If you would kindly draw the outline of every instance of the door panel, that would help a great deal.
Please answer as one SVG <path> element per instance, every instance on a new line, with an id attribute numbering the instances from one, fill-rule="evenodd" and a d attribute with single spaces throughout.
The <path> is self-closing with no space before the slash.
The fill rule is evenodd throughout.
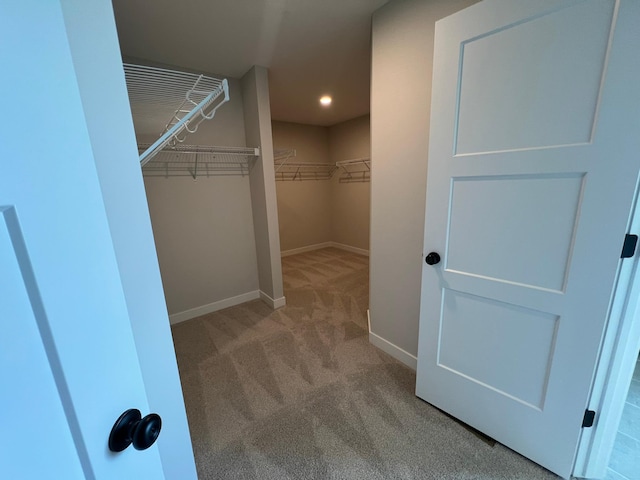
<path id="1" fill-rule="evenodd" d="M 446 253 L 446 270 L 462 275 L 479 276 L 490 280 L 561 292 L 564 288 L 583 185 L 583 175 L 542 175 L 460 177 L 452 178 L 450 207 Z M 510 226 L 502 235 L 494 235 L 506 222 Z M 473 240 L 473 248 L 469 249 L 469 240 Z"/>
<path id="2" fill-rule="evenodd" d="M 4 103 L 7 113 L 0 122 L 3 139 L 0 143 L 0 249 L 0 259 L 7 268 L 0 277 L 10 285 L 2 285 L 2 322 L 9 325 L 8 347 L 7 360 L 0 364 L 4 393 L 0 398 L 0 425 L 16 425 L 19 442 L 6 433 L 10 455 L 1 468 L 17 471 L 39 468 L 47 472 L 65 472 L 59 475 L 47 474 L 35 478 L 158 478 L 165 478 L 156 445 L 140 453 L 131 448 L 117 455 L 109 451 L 106 443 L 115 420 L 129 407 L 149 413 L 148 401 L 107 217 L 93 151 L 99 148 L 90 138 L 62 9 L 61 3 L 27 0 L 0 6 L 0 62 L 3 66 Z M 12 409 L 3 408 L 13 392 L 25 401 L 20 405 L 11 400 Z M 34 386 L 15 369 L 23 367 L 34 376 Z M 113 112 L 105 107 L 105 117 Z M 23 478 L 21 473 L 10 478 Z"/>
<path id="3" fill-rule="evenodd" d="M 585 2 L 534 13 L 509 25 L 505 25 L 462 42 L 460 58 L 461 73 L 455 148 L 456 154 L 465 154 L 588 143 L 591 139 L 613 19 L 614 1 Z M 486 88 L 497 84 L 502 88 Z"/>
<path id="4" fill-rule="evenodd" d="M 447 289 L 443 289 L 443 301 L 438 358 L 438 366 L 488 389 L 537 409 L 542 409 L 559 316 L 519 307 L 510 304 Z"/>
<path id="5" fill-rule="evenodd" d="M 37 302 L 38 291 L 27 279 L 32 277 L 28 263 L 16 250 L 14 242 L 22 242 L 22 236 L 12 209 L 0 206 L 0 308 L 3 330 L 0 340 L 0 383 L 3 387 L 2 414 L 2 428 L 5 434 L 0 437 L 0 462 L 4 478 L 82 478 L 82 469 L 43 343 L 39 328 L 44 319 L 36 320 L 35 309 L 42 316 L 42 309 L 32 305 L 32 298 Z M 24 457 L 24 451 L 37 452 L 38 461 Z M 29 428 L 24 428 L 27 422 L 37 426 L 37 435 Z M 9 395 L 7 385 L 12 387 Z"/>
<path id="6" fill-rule="evenodd" d="M 637 2 L 621 1 L 486 0 L 437 23 L 436 28 L 424 252 L 437 251 L 444 261 L 423 269 L 417 380 L 417 395 L 564 477 L 570 476 L 593 374 L 640 167 L 640 115 L 638 90 L 640 67 L 635 61 L 640 13 Z"/>

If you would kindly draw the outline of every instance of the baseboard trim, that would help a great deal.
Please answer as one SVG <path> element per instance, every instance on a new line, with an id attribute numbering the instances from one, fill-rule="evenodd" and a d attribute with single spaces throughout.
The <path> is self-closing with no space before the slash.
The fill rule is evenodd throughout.
<path id="1" fill-rule="evenodd" d="M 331 247 L 333 242 L 322 242 L 324 243 L 315 244 L 303 247 L 287 250 L 281 252 L 281 257 L 284 257 L 304 253 L 320 249 L 325 248 Z"/>
<path id="2" fill-rule="evenodd" d="M 391 356 L 415 371 L 417 368 L 417 357 L 409 353 L 376 334 L 371 331 L 370 314 L 368 309 L 367 311 L 367 316 L 369 328 L 369 342 L 373 345 Z"/>
<path id="3" fill-rule="evenodd" d="M 281 252 L 281 257 L 285 257 L 298 254 L 305 253 L 325 248 L 333 247 L 347 251 L 365 256 L 369 256 L 369 251 L 367 250 L 331 241 L 325 242 L 288 250 Z"/>
<path id="4" fill-rule="evenodd" d="M 343 244 L 336 242 L 330 242 L 332 247 L 340 249 L 365 256 L 369 256 L 369 251 L 364 249 Z"/>
<path id="5" fill-rule="evenodd" d="M 169 316 L 170 324 L 175 324 L 210 313 L 247 302 L 261 298 L 261 292 L 257 290 L 218 301 L 205 305 L 174 314 Z"/>
<path id="6" fill-rule="evenodd" d="M 259 298 L 272 308 L 277 309 L 286 306 L 286 298 L 283 296 L 277 299 L 274 299 L 264 292 L 259 290 Z"/>

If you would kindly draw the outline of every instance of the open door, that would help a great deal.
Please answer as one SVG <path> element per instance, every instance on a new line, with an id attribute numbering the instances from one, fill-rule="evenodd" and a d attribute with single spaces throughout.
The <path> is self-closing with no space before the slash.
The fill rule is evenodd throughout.
<path id="1" fill-rule="evenodd" d="M 196 478 L 193 459 L 150 228 L 110 1 L 102 0 L 88 2 L 72 0 L 48 1 L 24 0 L 0 5 L 0 57 L 4 114 L 0 120 L 0 317 L 3 329 L 0 339 L 0 425 L 0 462 L 3 478 L 110 479 L 139 478 Z M 113 424 L 126 409 L 139 409 L 144 417 L 153 410 L 162 417 L 163 423 L 158 441 L 145 450 L 137 450 L 132 446 L 117 454 L 107 444 Z M 139 340 L 133 320 L 150 315 L 146 343 Z M 133 214 L 117 216 L 114 197 Z M 143 285 L 132 289 L 130 270 L 135 270 Z M 124 238 L 132 245 L 127 263 L 120 240 Z M 143 313 L 134 310 L 145 303 L 149 307 Z M 150 381 L 154 366 L 159 382 Z M 186 445 L 170 449 L 174 440 Z M 155 390 L 160 382 L 163 399 Z M 145 300 L 131 300 L 134 293 Z"/>
<path id="2" fill-rule="evenodd" d="M 640 3 L 630 0 L 538 1 L 516 0 L 486 0 L 437 23 L 436 28 L 426 214 L 423 276 L 416 395 L 567 479 L 572 472 L 576 452 L 640 168 L 640 65 L 636 60 L 640 40 Z"/>

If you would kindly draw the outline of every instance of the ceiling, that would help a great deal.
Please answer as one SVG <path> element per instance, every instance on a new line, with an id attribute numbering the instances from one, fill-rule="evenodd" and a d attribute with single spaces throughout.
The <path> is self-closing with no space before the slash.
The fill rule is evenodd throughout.
<path id="1" fill-rule="evenodd" d="M 239 79 L 254 65 L 269 67 L 271 110 L 273 120 L 328 126 L 369 113 L 370 93 L 371 14 L 388 0 L 113 0 L 116 22 L 123 56 Z M 317 99 L 325 93 L 333 96 L 333 104 L 327 108 L 321 107 Z"/>

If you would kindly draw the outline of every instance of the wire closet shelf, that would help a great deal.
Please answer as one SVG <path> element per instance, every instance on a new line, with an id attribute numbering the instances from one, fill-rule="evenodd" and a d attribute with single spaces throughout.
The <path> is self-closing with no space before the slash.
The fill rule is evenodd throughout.
<path id="1" fill-rule="evenodd" d="M 310 180 L 329 180 L 333 175 L 337 167 L 332 164 L 301 162 L 297 162 L 294 160 L 296 156 L 296 150 L 292 149 L 279 149 L 274 151 L 275 171 L 275 177 L 277 181 Z"/>
<path id="2" fill-rule="evenodd" d="M 144 126 L 146 130 L 156 127 L 161 134 L 160 138 L 150 145 L 139 155 L 142 167 L 167 146 L 175 148 L 184 142 L 189 133 L 195 133 L 202 122 L 213 118 L 218 108 L 229 100 L 229 87 L 226 79 L 218 79 L 204 75 L 133 64 L 124 63 L 124 70 L 131 108 L 135 124 Z"/>
<path id="3" fill-rule="evenodd" d="M 336 167 L 340 168 L 340 173 L 339 182 L 344 183 L 365 182 L 369 182 L 371 177 L 371 163 L 370 158 L 366 157 L 367 158 L 362 158 L 340 161 L 336 162 Z"/>
<path id="4" fill-rule="evenodd" d="M 197 179 L 199 177 L 228 176 L 235 175 L 247 176 L 252 165 L 251 161 L 259 156 L 260 152 L 258 148 L 202 146 L 180 144 L 173 147 L 168 147 L 156 153 L 153 159 L 145 164 L 142 168 L 143 175 L 147 177 L 164 177 L 187 176 Z M 150 145 L 142 144 L 138 146 L 141 152 L 147 150 Z"/>

